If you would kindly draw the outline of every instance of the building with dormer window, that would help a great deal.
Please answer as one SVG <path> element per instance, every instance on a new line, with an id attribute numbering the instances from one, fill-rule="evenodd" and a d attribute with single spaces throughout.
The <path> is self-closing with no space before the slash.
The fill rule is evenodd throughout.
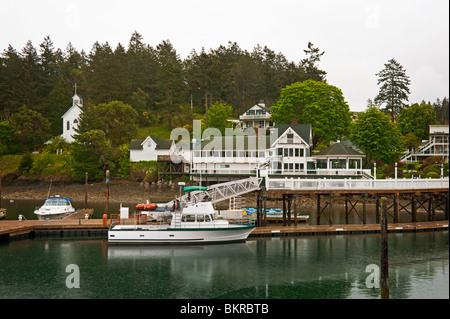
<path id="1" fill-rule="evenodd" d="M 242 127 L 243 129 L 251 127 L 256 129 L 257 128 L 268 128 L 272 126 L 270 119 L 272 111 L 271 109 L 265 106 L 264 102 L 261 101 L 249 109 L 243 114 L 239 116 L 239 119 L 242 123 Z"/>

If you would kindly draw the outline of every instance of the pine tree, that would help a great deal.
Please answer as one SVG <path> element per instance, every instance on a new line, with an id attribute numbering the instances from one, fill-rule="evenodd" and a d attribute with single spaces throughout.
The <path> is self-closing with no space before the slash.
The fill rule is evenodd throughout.
<path id="1" fill-rule="evenodd" d="M 378 76 L 378 85 L 381 85 L 380 90 L 374 101 L 379 106 L 384 105 L 382 109 L 385 113 L 390 113 L 392 122 L 394 122 L 397 116 L 406 105 L 403 101 L 408 101 L 410 79 L 402 65 L 393 58 L 385 64 L 385 68 L 375 75 Z"/>
<path id="2" fill-rule="evenodd" d="M 313 43 L 308 42 L 308 49 L 303 51 L 308 57 L 301 61 L 301 65 L 304 69 L 307 77 L 307 79 L 311 79 L 317 81 L 325 81 L 325 79 L 327 72 L 319 69 L 315 64 L 320 61 L 321 57 L 326 51 L 320 52 L 319 48 L 315 48 Z"/>

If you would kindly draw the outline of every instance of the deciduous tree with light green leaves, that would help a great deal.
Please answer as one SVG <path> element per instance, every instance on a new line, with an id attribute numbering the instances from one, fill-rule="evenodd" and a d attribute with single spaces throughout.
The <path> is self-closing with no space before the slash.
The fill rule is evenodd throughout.
<path id="1" fill-rule="evenodd" d="M 362 150 L 366 156 L 366 168 L 370 168 L 374 160 L 378 160 L 388 164 L 397 162 L 403 150 L 402 138 L 395 124 L 390 121 L 390 117 L 374 106 L 370 106 L 365 112 L 359 114 L 354 126 L 351 136 L 352 142 Z"/>
<path id="2" fill-rule="evenodd" d="M 340 136 L 349 134 L 350 129 L 352 122 L 349 107 L 340 89 L 332 85 L 322 82 L 312 80 L 308 80 L 303 82 L 297 82 L 287 86 L 282 90 L 279 100 L 272 106 L 273 112 L 271 118 L 272 122 L 280 124 L 290 124 L 293 118 L 297 118 L 300 123 L 311 124 L 315 135 L 313 141 L 315 147 L 319 143 L 326 144 Z"/>
<path id="3" fill-rule="evenodd" d="M 232 106 L 226 104 L 218 103 L 220 102 L 215 102 L 210 108 L 208 111 L 208 127 L 211 127 L 216 128 L 220 130 L 222 134 L 225 134 L 225 128 L 227 127 L 231 127 L 227 121 L 227 120 L 232 114 L 233 110 Z"/>
<path id="4" fill-rule="evenodd" d="M 402 110 L 397 119 L 397 124 L 400 131 L 403 135 L 410 133 L 412 133 L 416 136 L 422 140 L 428 139 L 429 135 L 429 125 L 436 122 L 436 115 L 435 111 L 432 106 L 433 105 L 423 103 L 419 104 L 415 103 L 408 107 Z"/>

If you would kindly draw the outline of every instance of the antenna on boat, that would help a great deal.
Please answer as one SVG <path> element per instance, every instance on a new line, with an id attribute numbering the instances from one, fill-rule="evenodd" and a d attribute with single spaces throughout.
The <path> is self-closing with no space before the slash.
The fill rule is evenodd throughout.
<path id="1" fill-rule="evenodd" d="M 51 179 L 48 191 L 47 198 L 49 198 L 49 196 L 52 184 L 52 180 Z"/>

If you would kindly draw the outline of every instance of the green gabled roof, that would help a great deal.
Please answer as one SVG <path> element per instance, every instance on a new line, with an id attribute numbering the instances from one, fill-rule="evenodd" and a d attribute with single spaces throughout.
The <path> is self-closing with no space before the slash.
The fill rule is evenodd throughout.
<path id="1" fill-rule="evenodd" d="M 342 143 L 335 143 L 327 148 L 315 154 L 315 156 L 336 156 L 340 155 L 355 156 L 364 156 L 363 154 L 357 151 L 351 147 L 350 146 L 346 146 Z"/>
<path id="2" fill-rule="evenodd" d="M 307 143 L 309 143 L 311 136 L 311 125 L 309 124 L 276 124 L 275 126 L 278 130 L 278 137 L 282 135 L 287 129 L 291 128 Z"/>
<path id="3" fill-rule="evenodd" d="M 129 149 L 132 150 L 137 150 L 142 149 L 142 145 L 141 144 L 146 140 L 144 139 L 134 139 L 130 142 Z"/>
<path id="4" fill-rule="evenodd" d="M 172 144 L 172 140 L 161 139 L 154 136 L 149 136 L 156 144 L 156 149 L 170 149 L 170 148 Z M 143 149 L 142 144 L 146 139 L 135 139 L 130 142 L 130 144 L 129 149 L 134 150 L 136 150 Z"/>
<path id="5" fill-rule="evenodd" d="M 152 136 L 150 136 L 155 143 L 157 144 L 156 149 L 170 149 L 171 146 L 173 141 L 171 140 L 162 139 Z"/>

